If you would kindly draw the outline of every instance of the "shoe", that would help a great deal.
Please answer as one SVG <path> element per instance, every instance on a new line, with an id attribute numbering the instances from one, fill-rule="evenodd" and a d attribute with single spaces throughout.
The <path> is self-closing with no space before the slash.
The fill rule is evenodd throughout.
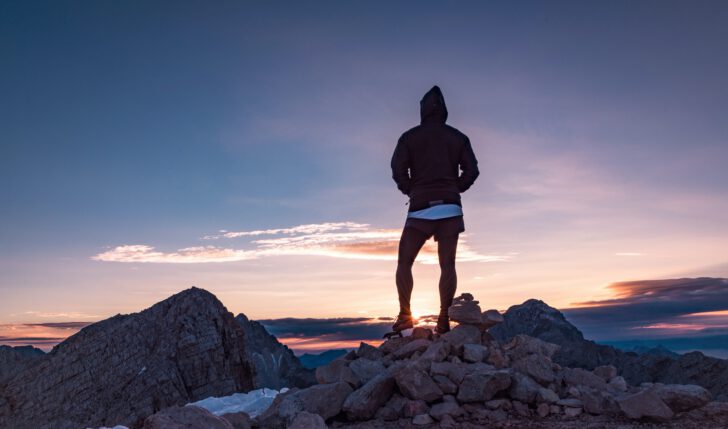
<path id="1" fill-rule="evenodd" d="M 441 334 L 443 334 L 450 331 L 449 318 L 447 315 L 442 314 L 438 316 L 437 325 L 435 329 L 436 333 Z"/>
<path id="2" fill-rule="evenodd" d="M 393 332 L 399 332 L 404 330 L 413 328 L 414 324 L 414 321 L 411 314 L 400 313 L 392 327 Z"/>

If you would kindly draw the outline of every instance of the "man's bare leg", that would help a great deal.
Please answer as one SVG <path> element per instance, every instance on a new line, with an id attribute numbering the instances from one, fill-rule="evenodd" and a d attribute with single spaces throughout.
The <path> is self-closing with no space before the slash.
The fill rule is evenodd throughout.
<path id="1" fill-rule="evenodd" d="M 411 315 L 410 301 L 413 288 L 412 266 L 420 250 L 429 237 L 424 233 L 414 228 L 408 227 L 404 227 L 399 244 L 398 261 L 396 276 L 396 282 L 400 307 L 400 314 Z"/>

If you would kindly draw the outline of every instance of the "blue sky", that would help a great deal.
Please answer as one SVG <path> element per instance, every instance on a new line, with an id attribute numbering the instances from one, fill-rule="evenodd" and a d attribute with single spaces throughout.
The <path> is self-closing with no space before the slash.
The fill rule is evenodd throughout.
<path id="1" fill-rule="evenodd" d="M 449 123 L 470 136 L 483 174 L 464 196 L 468 259 L 459 264 L 459 287 L 500 310 L 534 296 L 556 307 L 614 298 L 610 284 L 629 280 L 728 275 L 726 211 L 728 207 L 728 77 L 728 8 L 724 2 L 459 2 L 289 3 L 217 2 L 10 2 L 0 5 L 0 228 L 0 321 L 6 323 L 97 320 L 121 312 L 134 312 L 193 284 L 215 293 L 232 310 L 256 318 L 391 315 L 396 309 L 391 248 L 404 221 L 405 201 L 392 182 L 388 162 L 399 134 L 418 123 L 418 100 L 434 84 L 441 86 L 450 112 Z M 437 307 L 436 266 L 423 264 L 416 267 L 415 306 L 424 314 Z M 218 234 L 334 224 L 350 225 L 344 229 L 285 232 L 204 239 Z M 301 236 L 306 245 L 296 247 L 289 238 Z M 353 245 L 343 251 L 338 239 Z"/>

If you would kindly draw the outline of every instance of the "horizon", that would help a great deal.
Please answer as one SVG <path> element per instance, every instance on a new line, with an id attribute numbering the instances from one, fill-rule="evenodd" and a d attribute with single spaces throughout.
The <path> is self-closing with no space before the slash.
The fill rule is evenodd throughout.
<path id="1" fill-rule="evenodd" d="M 564 312 L 589 340 L 614 341 L 704 339 L 703 349 L 728 357 L 728 222 L 728 120 L 728 56 L 728 6 L 725 2 L 623 1 L 585 4 L 570 1 L 441 5 L 435 2 L 357 5 L 332 2 L 280 5 L 225 2 L 210 6 L 187 2 L 73 4 L 72 2 L 7 2 L 0 5 L 0 48 L 8 60 L 0 70 L 0 314 L 0 344 L 51 347 L 89 323 L 141 310 L 193 284 L 214 293 L 230 311 L 257 320 L 395 317 L 398 307 L 394 278 L 397 245 L 408 207 L 391 178 L 389 161 L 400 134 L 419 123 L 419 99 L 435 83 L 442 89 L 449 113 L 448 123 L 469 136 L 482 174 L 463 196 L 465 231 L 458 244 L 458 293 L 471 292 L 485 309 L 504 309 L 534 297 Z M 422 315 L 438 313 L 437 254 L 430 240 L 414 266 L 413 312 Z M 328 339 L 320 329 L 295 344 L 297 351 L 355 340 L 357 329 L 343 337 L 330 323 Z"/>

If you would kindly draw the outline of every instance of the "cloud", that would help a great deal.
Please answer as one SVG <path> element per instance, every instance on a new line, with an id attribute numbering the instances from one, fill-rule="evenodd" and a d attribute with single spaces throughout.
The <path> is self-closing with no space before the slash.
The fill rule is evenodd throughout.
<path id="1" fill-rule="evenodd" d="M 607 287 L 614 293 L 615 298 L 574 303 L 575 307 L 562 309 L 567 318 L 584 332 L 588 338 L 600 339 L 635 338 L 647 336 L 705 335 L 728 332 L 728 279 L 703 277 L 656 280 L 644 280 L 613 283 Z"/>
<path id="2" fill-rule="evenodd" d="M 290 318 L 258 320 L 266 329 L 270 333 L 276 336 L 280 342 L 286 345 L 297 353 L 310 352 L 318 352 L 330 349 L 343 348 L 355 348 L 363 341 L 376 346 L 381 342 L 384 334 L 391 331 L 393 317 L 358 317 L 356 318 Z M 429 315 L 418 318 L 418 326 L 427 326 L 433 329 L 437 319 L 437 315 Z"/>
<path id="3" fill-rule="evenodd" d="M 31 345 L 47 351 L 54 346 L 93 322 L 81 321 L 71 321 L 67 322 L 52 322 L 30 323 L 0 324 L 0 344 L 13 346 L 24 345 Z M 30 312 L 28 313 L 41 314 L 38 312 Z"/>
<path id="4" fill-rule="evenodd" d="M 329 223 L 300 225 L 288 228 L 230 232 L 223 230 L 217 235 L 204 236 L 203 240 L 235 239 L 266 236 L 270 237 L 252 239 L 244 244 L 245 248 L 238 248 L 208 245 L 182 248 L 175 251 L 167 252 L 160 251 L 151 246 L 142 244 L 117 246 L 99 254 L 92 256 L 92 260 L 111 262 L 142 263 L 199 263 L 244 261 L 272 256 L 319 256 L 339 258 L 371 260 L 396 260 L 400 233 L 399 229 L 372 228 L 367 224 L 348 222 Z M 511 258 L 513 254 L 499 255 L 482 254 L 468 247 L 464 233 L 458 247 L 458 262 L 482 262 L 505 261 Z M 438 264 L 436 244 L 430 239 L 424 246 L 418 258 L 419 262 L 426 264 Z"/>

